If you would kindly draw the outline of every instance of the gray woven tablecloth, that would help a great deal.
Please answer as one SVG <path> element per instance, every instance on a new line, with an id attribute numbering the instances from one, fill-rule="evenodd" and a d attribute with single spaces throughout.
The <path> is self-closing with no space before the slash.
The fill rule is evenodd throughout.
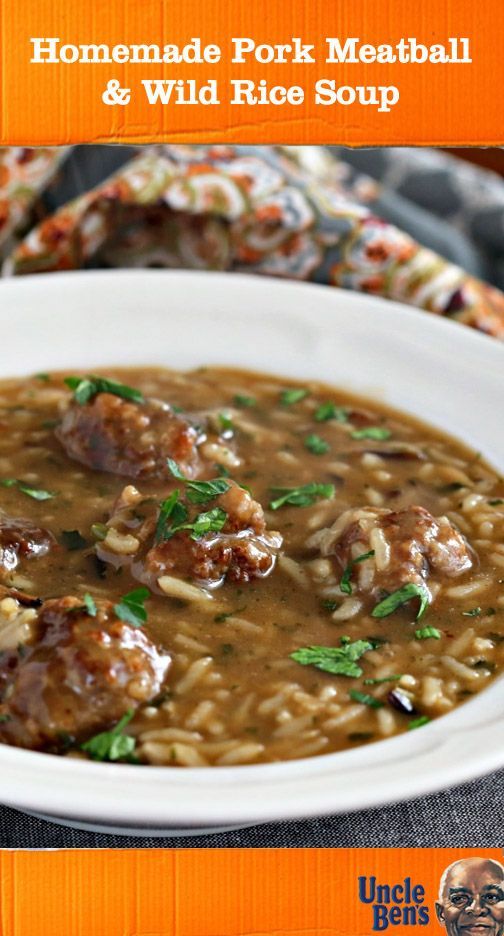
<path id="1" fill-rule="evenodd" d="M 293 847 L 502 847 L 504 843 L 502 808 L 504 788 L 504 770 L 487 777 L 447 791 L 409 802 L 351 814 L 300 821 L 272 823 L 226 833 L 185 838 L 147 838 L 109 835 L 70 829 L 4 807 L 0 809 L 0 848 L 145 848 L 206 847 L 220 848 Z"/>
<path id="2" fill-rule="evenodd" d="M 20 848 L 229 847 L 457 847 L 502 847 L 504 843 L 502 812 L 504 776 L 501 772 L 447 791 L 409 802 L 356 813 L 310 820 L 269 824 L 227 833 L 191 838 L 135 838 L 73 830 L 0 806 L 0 848 Z M 354 152 L 338 149 L 338 153 L 354 170 L 366 172 L 383 183 L 377 206 L 383 216 L 406 229 L 422 242 L 470 270 L 504 287 L 504 183 L 496 177 L 471 167 L 456 166 L 451 158 L 440 152 L 413 150 L 371 150 Z M 133 151 L 127 147 L 78 147 L 63 169 L 58 184 L 45 195 L 51 209 L 87 188 L 123 162 Z"/>

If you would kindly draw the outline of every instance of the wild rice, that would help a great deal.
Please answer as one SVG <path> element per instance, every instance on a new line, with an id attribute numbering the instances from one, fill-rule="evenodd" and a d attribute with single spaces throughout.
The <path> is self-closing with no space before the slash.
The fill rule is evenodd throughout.
<path id="1" fill-rule="evenodd" d="M 175 693 L 180 696 L 187 693 L 206 675 L 213 662 L 212 657 L 205 657 L 192 663 L 186 673 L 175 686 Z"/>
<path id="2" fill-rule="evenodd" d="M 450 656 L 442 656 L 441 661 L 446 668 L 460 678 L 469 682 L 477 682 L 480 678 L 480 673 Z"/>
<path id="3" fill-rule="evenodd" d="M 165 575 L 158 578 L 158 585 L 164 594 L 168 596 L 180 599 L 184 599 L 190 602 L 209 602 L 213 597 L 211 593 L 204 589 L 197 587 L 172 576 Z"/>

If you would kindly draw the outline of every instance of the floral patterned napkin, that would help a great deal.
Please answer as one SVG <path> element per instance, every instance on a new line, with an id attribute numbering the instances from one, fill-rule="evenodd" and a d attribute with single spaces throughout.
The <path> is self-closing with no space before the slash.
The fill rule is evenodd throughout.
<path id="1" fill-rule="evenodd" d="M 342 164 L 326 150 L 311 148 L 157 146 L 141 148 L 137 155 L 107 179 L 31 227 L 30 210 L 67 153 L 63 150 L 3 150 L 0 154 L 0 247 L 4 253 L 4 272 L 16 274 L 75 269 L 88 266 L 155 266 L 240 271 L 313 281 L 383 296 L 449 317 L 498 338 L 504 338 L 504 295 L 415 241 L 411 236 L 372 214 L 377 184 L 367 177 L 342 171 Z M 27 230 L 12 250 L 12 235 L 24 225 Z"/>

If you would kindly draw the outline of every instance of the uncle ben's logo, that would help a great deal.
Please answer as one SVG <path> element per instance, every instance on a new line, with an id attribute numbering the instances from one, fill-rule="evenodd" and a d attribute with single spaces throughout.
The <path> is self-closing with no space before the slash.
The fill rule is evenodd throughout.
<path id="1" fill-rule="evenodd" d="M 446 930 L 447 936 L 504 936 L 504 867 L 496 860 L 485 858 L 467 858 L 454 862 L 444 872 L 441 878 L 438 899 L 434 905 L 438 921 Z M 391 926 L 426 926 L 431 920 L 430 908 L 425 900 L 425 888 L 420 884 L 414 884 L 409 876 L 403 882 L 391 885 L 378 883 L 375 876 L 358 878 L 358 895 L 361 903 L 369 905 L 372 910 L 372 931 L 385 931 Z"/>

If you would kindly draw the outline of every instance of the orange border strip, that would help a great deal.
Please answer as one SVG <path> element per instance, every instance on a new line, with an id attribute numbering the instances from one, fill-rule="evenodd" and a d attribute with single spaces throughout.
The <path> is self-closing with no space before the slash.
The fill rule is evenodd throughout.
<path id="1" fill-rule="evenodd" d="M 504 143 L 504 118 L 502 101 L 504 16 L 503 0 L 423 0 L 415 5 L 406 0 L 305 0 L 286 5 L 282 0 L 236 0 L 228 5 L 215 0 L 71 0 L 2 0 L 0 30 L 1 78 L 0 143 L 23 145 L 58 144 L 81 142 L 135 142 L 338 143 L 353 146 L 385 144 L 496 145 Z M 186 43 L 194 36 L 222 47 L 223 59 L 219 64 L 182 65 L 88 64 L 31 64 L 31 37 L 59 37 L 62 43 Z M 326 36 L 356 37 L 376 45 L 414 36 L 428 45 L 455 37 L 469 37 L 473 64 L 324 64 Z M 318 55 L 317 64 L 230 64 L 231 37 L 254 37 L 258 43 L 286 43 L 294 36 L 315 45 Z M 141 80 L 150 78 L 218 79 L 220 90 L 220 106 L 148 105 Z M 334 78 L 338 86 L 398 86 L 401 100 L 386 114 L 371 106 L 314 105 L 312 90 L 320 77 Z M 308 96 L 303 105 L 232 106 L 228 84 L 230 78 L 266 79 L 270 85 L 303 85 Z M 114 78 L 134 92 L 129 106 L 105 106 L 100 99 L 109 79 Z"/>
<path id="2" fill-rule="evenodd" d="M 387 933 L 434 933 L 445 936 L 435 919 L 434 904 L 442 871 L 454 860 L 468 856 L 491 857 L 502 862 L 502 851 L 491 849 L 161 849 L 157 850 L 69 850 L 50 852 L 0 852 L 0 933 L 4 936 L 161 936 L 307 936 L 363 936 L 372 932 L 372 912 L 370 906 L 359 902 L 357 892 L 359 875 L 376 876 L 378 883 L 392 885 L 407 878 L 425 887 L 425 906 L 429 907 L 430 925 L 419 927 L 391 926 Z"/>

